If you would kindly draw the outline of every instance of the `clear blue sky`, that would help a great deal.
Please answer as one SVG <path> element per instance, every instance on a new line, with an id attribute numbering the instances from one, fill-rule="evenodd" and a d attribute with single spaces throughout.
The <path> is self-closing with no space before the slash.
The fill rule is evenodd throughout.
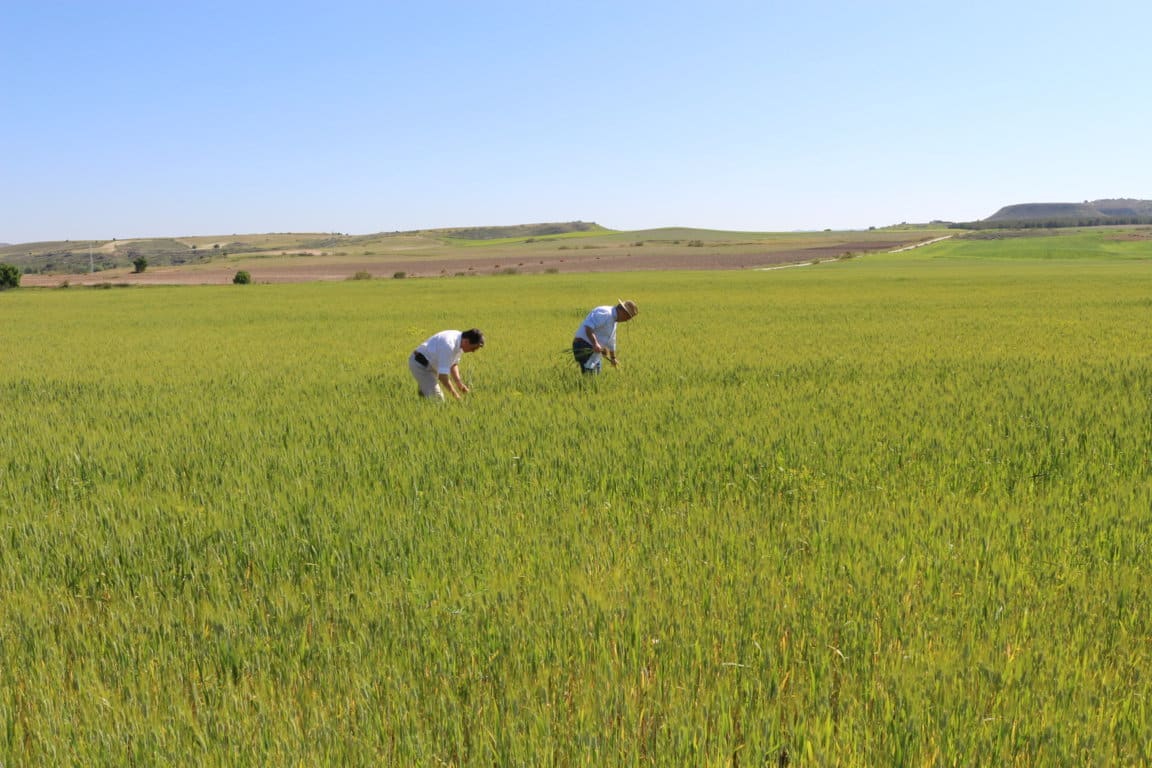
<path id="1" fill-rule="evenodd" d="M 588 0 L 250 1 L 0 0 L 0 242 L 295 231 L 363 233 L 424 228 L 581 220 L 629 230 L 671 225 L 744 230 L 843 229 L 942 219 L 981 219 L 1005 204 L 1152 196 L 1152 105 L 1150 98 L 1152 4 L 1145 0 L 897 1 Z"/>

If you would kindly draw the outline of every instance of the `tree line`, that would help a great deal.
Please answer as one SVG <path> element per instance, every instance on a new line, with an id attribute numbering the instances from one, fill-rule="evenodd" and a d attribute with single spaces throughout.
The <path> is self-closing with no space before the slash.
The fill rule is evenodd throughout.
<path id="1" fill-rule="evenodd" d="M 1004 219 L 968 222 L 957 222 L 949 224 L 949 228 L 971 230 L 994 229 L 1033 229 L 1087 227 L 1115 225 L 1152 225 L 1152 216 L 1134 216 L 1128 217 L 1106 216 L 1096 216 L 1092 217 L 1077 217 L 1022 219 Z"/>

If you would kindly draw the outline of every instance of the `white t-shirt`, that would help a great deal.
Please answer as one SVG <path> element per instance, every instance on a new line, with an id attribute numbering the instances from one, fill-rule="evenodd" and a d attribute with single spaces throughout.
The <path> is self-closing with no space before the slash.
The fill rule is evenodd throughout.
<path id="1" fill-rule="evenodd" d="M 615 316 L 615 305 L 606 305 L 594 308 L 587 316 L 576 333 L 576 338 L 581 338 L 591 344 L 593 340 L 586 334 L 586 328 L 590 328 L 602 346 L 614 351 L 616 347 L 616 330 L 617 322 Z"/>
<path id="2" fill-rule="evenodd" d="M 439 374 L 449 374 L 452 366 L 459 363 L 462 356 L 462 332 L 457 330 L 446 330 L 431 336 L 416 349 L 428 359 L 428 368 L 435 371 Z"/>

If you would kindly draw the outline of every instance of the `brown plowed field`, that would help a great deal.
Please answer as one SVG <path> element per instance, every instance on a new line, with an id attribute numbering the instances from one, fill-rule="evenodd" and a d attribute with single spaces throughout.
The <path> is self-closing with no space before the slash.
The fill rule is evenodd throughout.
<path id="1" fill-rule="evenodd" d="M 237 270 L 248 270 L 254 283 L 289 283 L 347 280 L 362 272 L 377 278 L 391 278 L 402 271 L 406 277 L 431 277 L 555 271 L 562 273 L 669 270 L 743 270 L 838 259 L 848 254 L 889 251 L 920 239 L 913 236 L 883 241 L 840 242 L 833 245 L 777 250 L 738 249 L 722 247 L 678 248 L 601 248 L 558 250 L 513 256 L 484 253 L 479 249 L 449 256 L 397 257 L 391 256 L 357 257 L 325 256 L 252 259 L 183 267 L 151 267 L 138 274 L 128 269 L 108 270 L 93 274 L 65 275 L 24 275 L 21 284 L 26 286 L 93 285 L 108 283 L 119 285 L 202 285 L 231 283 Z"/>

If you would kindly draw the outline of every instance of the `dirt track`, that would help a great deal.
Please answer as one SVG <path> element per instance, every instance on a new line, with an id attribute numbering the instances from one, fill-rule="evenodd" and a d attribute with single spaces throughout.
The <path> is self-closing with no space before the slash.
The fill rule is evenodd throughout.
<path id="1" fill-rule="evenodd" d="M 56 287 L 67 281 L 69 285 L 123 284 L 134 285 L 194 285 L 229 284 L 238 270 L 248 270 L 256 283 L 289 283 L 348 280 L 361 271 L 377 278 L 390 278 L 401 271 L 408 277 L 432 277 L 462 275 L 490 275 L 513 271 L 520 273 L 538 273 L 551 270 L 566 273 L 665 270 L 737 270 L 835 259 L 850 253 L 886 251 L 909 244 L 907 239 L 888 242 L 872 241 L 840 244 L 833 246 L 754 252 L 737 252 L 730 248 L 696 248 L 673 251 L 659 251 L 653 248 L 569 250 L 546 254 L 534 254 L 530 260 L 514 261 L 474 257 L 408 259 L 387 257 L 338 259 L 319 257 L 315 260 L 300 258 L 281 261 L 258 261 L 188 267 L 155 267 L 138 274 L 126 269 L 76 275 L 25 275 L 20 283 L 26 286 Z"/>

